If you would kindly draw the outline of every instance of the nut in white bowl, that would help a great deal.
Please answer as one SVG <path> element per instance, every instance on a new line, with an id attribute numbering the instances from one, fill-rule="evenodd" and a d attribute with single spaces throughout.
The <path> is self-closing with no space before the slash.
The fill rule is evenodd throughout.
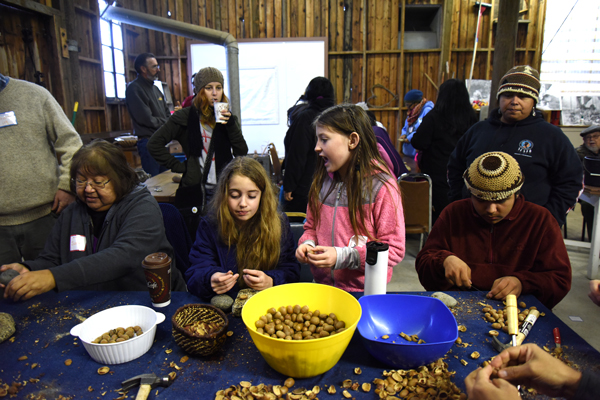
<path id="1" fill-rule="evenodd" d="M 77 325 L 70 330 L 71 335 L 79 337 L 87 351 L 94 360 L 101 364 L 121 364 L 135 359 L 146 353 L 152 346 L 156 330 L 156 325 L 166 320 L 164 314 L 157 312 L 150 308 L 136 305 L 127 305 L 111 308 L 94 314 L 82 323 Z M 143 334 L 122 342 L 103 344 L 91 343 L 98 337 L 109 330 L 129 326 L 141 326 Z"/>

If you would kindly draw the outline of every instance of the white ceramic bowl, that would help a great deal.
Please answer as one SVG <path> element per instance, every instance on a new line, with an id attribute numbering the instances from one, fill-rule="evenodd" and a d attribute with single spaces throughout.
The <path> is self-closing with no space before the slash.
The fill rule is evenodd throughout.
<path id="1" fill-rule="evenodd" d="M 79 337 L 90 356 L 97 362 L 101 364 L 121 364 L 135 359 L 146 353 L 152 347 L 157 325 L 165 320 L 165 315 L 147 307 L 135 305 L 126 305 L 108 309 L 95 314 L 71 329 L 71 335 Z M 120 327 L 126 328 L 130 326 L 141 326 L 143 334 L 122 342 L 105 344 L 98 344 L 92 343 L 95 339 L 110 330 Z"/>

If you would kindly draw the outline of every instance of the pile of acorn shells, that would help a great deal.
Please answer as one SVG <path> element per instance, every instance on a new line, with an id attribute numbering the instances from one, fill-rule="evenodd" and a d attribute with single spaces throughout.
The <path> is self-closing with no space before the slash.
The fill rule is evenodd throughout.
<path id="1" fill-rule="evenodd" d="M 490 336 L 498 336 L 500 330 L 506 333 L 508 332 L 508 326 L 505 318 L 506 316 L 506 309 L 496 309 L 492 306 L 484 303 L 478 303 L 483 306 L 481 310 L 484 314 L 484 319 L 490 323 L 493 329 L 488 332 Z M 521 301 L 518 305 L 520 309 L 518 315 L 519 329 L 531 310 L 538 309 L 534 306 L 527 308 L 526 303 Z M 540 313 L 540 316 L 544 316 L 544 313 Z"/>
<path id="2" fill-rule="evenodd" d="M 448 365 L 441 358 L 434 362 L 416 369 L 383 371 L 383 378 L 377 378 L 372 382 L 375 386 L 375 392 L 380 399 L 395 398 L 400 398 L 408 400 L 433 399 L 463 400 L 467 398 L 466 394 L 461 392 L 459 388 L 451 381 L 451 377 L 456 373 L 448 370 Z"/>
<path id="3" fill-rule="evenodd" d="M 455 373 L 448 371 L 448 365 L 441 358 L 434 362 L 416 369 L 383 371 L 383 377 L 374 379 L 373 384 L 366 382 L 361 384 L 351 379 L 344 380 L 339 389 L 343 398 L 351 399 L 356 391 L 371 392 L 372 386 L 379 399 L 392 399 L 419 400 L 424 399 L 457 400 L 464 400 L 468 397 L 450 380 Z M 226 389 L 220 390 L 215 395 L 215 400 L 247 400 L 251 399 L 268 400 L 314 400 L 322 392 L 332 395 L 338 392 L 335 385 L 325 385 L 323 389 L 317 385 L 310 389 L 302 388 L 293 388 L 295 382 L 293 378 L 287 378 L 283 385 L 267 385 L 262 383 L 255 385 L 247 381 L 243 381 Z M 359 376 L 362 372 L 359 368 L 355 368 L 354 373 Z"/>

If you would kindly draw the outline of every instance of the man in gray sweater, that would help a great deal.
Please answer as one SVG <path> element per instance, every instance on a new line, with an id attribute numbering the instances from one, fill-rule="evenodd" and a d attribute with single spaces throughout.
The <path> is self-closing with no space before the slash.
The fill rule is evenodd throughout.
<path id="1" fill-rule="evenodd" d="M 29 82 L 8 77 L 0 74 L 0 138 L 2 145 L 0 153 L 0 264 L 19 262 L 23 259 L 35 259 L 44 246 L 58 214 L 68 205 L 75 200 L 74 194 L 70 192 L 69 171 L 72 156 L 82 145 L 80 137 L 51 93 L 42 87 Z"/>
<path id="2" fill-rule="evenodd" d="M 146 148 L 148 140 L 156 130 L 166 123 L 171 114 L 161 91 L 154 85 L 154 81 L 158 79 L 160 68 L 156 59 L 152 53 L 142 53 L 135 58 L 134 65 L 138 75 L 137 79 L 129 83 L 126 92 L 126 103 L 131 119 L 135 134 L 138 138 L 137 146 L 143 170 L 152 176 L 154 176 L 167 169 L 159 165 L 149 153 Z"/>

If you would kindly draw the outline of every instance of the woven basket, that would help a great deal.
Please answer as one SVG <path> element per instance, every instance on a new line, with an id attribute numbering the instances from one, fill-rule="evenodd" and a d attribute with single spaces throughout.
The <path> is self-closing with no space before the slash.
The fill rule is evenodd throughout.
<path id="1" fill-rule="evenodd" d="M 220 349 L 224 343 L 227 337 L 228 320 L 225 314 L 219 309 L 213 306 L 205 304 L 189 304 L 178 308 L 172 318 L 172 333 L 176 342 L 183 350 L 192 355 L 205 356 L 212 354 Z M 193 334 L 183 328 L 198 321 L 211 322 L 220 324 L 220 329 L 214 333 L 205 335 Z"/>

